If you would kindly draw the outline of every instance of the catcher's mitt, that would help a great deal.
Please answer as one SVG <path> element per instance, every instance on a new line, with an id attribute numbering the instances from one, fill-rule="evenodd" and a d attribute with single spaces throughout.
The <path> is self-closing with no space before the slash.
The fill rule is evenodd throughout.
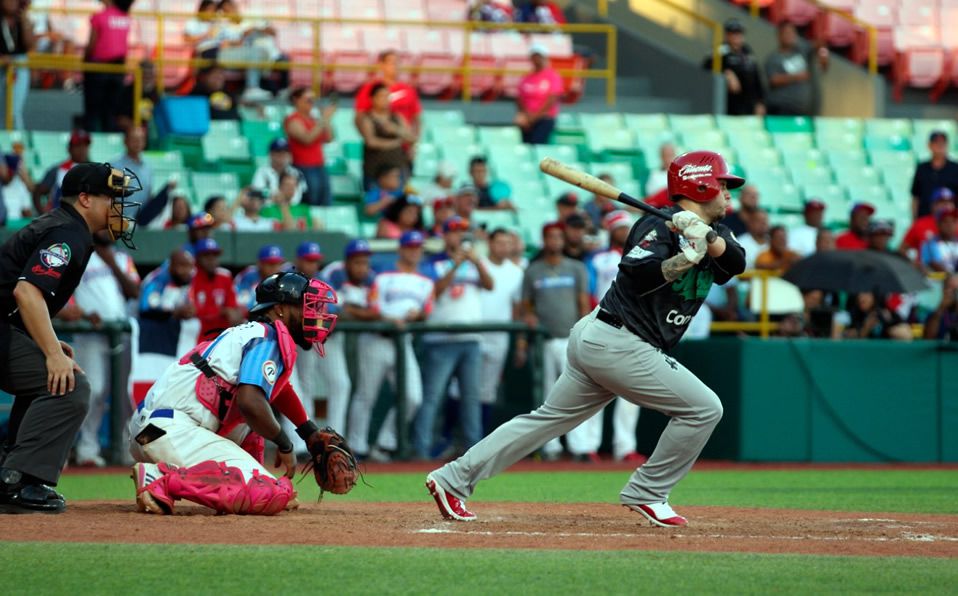
<path id="1" fill-rule="evenodd" d="M 345 438 L 329 426 L 312 432 L 305 441 L 311 456 L 311 463 L 317 484 L 323 492 L 327 491 L 336 494 L 346 494 L 356 485 L 359 472 L 355 457 Z"/>

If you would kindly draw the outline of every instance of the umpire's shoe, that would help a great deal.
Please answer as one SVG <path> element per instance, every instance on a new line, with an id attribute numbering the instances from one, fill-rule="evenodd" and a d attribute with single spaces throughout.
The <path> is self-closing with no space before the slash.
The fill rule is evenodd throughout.
<path id="1" fill-rule="evenodd" d="M 24 476 L 20 471 L 0 467 L 0 513 L 12 514 L 31 513 L 62 513 L 66 508 L 66 503 L 62 496 L 50 487 L 38 482 L 26 482 Z"/>

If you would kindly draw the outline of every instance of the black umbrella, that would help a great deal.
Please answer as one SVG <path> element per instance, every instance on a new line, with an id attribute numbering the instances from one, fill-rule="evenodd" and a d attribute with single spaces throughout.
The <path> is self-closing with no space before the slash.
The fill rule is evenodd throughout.
<path id="1" fill-rule="evenodd" d="M 925 277 L 905 258 L 893 253 L 865 250 L 850 251 L 837 250 L 817 253 L 799 261 L 788 270 L 783 278 L 804 290 L 844 291 L 849 293 L 876 292 L 880 294 L 913 292 L 925 289 L 927 285 Z"/>

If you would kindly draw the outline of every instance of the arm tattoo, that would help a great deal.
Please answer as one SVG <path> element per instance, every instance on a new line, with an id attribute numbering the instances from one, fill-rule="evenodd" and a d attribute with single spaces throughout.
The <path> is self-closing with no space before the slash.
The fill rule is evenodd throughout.
<path id="1" fill-rule="evenodd" d="M 675 281 L 686 271 L 692 268 L 694 264 L 686 258 L 684 254 L 680 253 L 672 257 L 661 262 L 661 270 L 664 278 L 669 282 Z"/>

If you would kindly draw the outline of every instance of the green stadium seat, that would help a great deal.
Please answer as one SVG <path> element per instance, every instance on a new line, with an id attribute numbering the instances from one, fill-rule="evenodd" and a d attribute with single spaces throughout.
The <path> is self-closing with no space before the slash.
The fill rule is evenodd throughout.
<path id="1" fill-rule="evenodd" d="M 831 183 L 833 180 L 833 173 L 831 167 L 823 162 L 819 164 L 811 162 L 789 162 L 786 158 L 786 169 L 789 171 L 791 179 L 797 184 L 801 185 L 807 181 L 813 181 L 817 183 Z"/>
<path id="2" fill-rule="evenodd" d="M 833 152 L 856 151 L 861 151 L 863 144 L 863 140 L 861 136 L 855 133 L 845 132 L 815 131 L 815 144 L 821 149 Z"/>
<path id="3" fill-rule="evenodd" d="M 590 193 L 580 188 L 558 179 L 547 175 L 544 179 L 547 197 L 551 198 L 554 201 L 564 194 L 572 192 L 578 196 L 580 201 L 585 201 L 590 197 Z M 580 166 L 576 169 L 583 169 Z"/>
<path id="4" fill-rule="evenodd" d="M 937 131 L 944 131 L 949 137 L 949 141 L 952 147 L 955 147 L 958 142 L 958 125 L 953 119 L 916 119 L 912 121 L 913 129 L 913 138 L 921 140 L 922 145 L 926 144 L 931 133 Z"/>
<path id="5" fill-rule="evenodd" d="M 746 132 L 765 131 L 764 123 L 762 118 L 757 116 L 736 116 L 718 115 L 716 118 L 716 127 L 729 135 Z"/>
<path id="6" fill-rule="evenodd" d="M 802 195 L 798 188 L 794 184 L 782 181 L 774 182 L 770 180 L 762 180 L 755 184 L 759 191 L 760 195 L 760 204 L 768 210 L 776 213 L 787 212 L 801 212 L 803 208 L 803 200 Z"/>
<path id="7" fill-rule="evenodd" d="M 512 190 L 512 199 L 518 205 L 525 206 L 529 205 L 540 206 L 548 201 L 544 186 L 541 180 L 537 178 L 518 181 L 514 184 L 511 184 Z"/>
<path id="8" fill-rule="evenodd" d="M 774 186 L 776 184 L 788 183 L 792 182 L 790 174 L 783 166 L 777 165 L 770 165 L 765 163 L 748 161 L 741 164 L 744 172 L 747 183 L 762 187 Z"/>
<path id="9" fill-rule="evenodd" d="M 472 223 L 476 226 L 481 227 L 490 232 L 498 228 L 516 229 L 518 225 L 517 215 L 510 211 L 480 210 L 475 210 L 472 215 Z"/>
<path id="10" fill-rule="evenodd" d="M 588 136 L 589 130 L 599 130 L 620 129 L 624 127 L 624 120 L 622 114 L 615 112 L 607 112 L 605 113 L 582 113 L 579 117 L 581 126 L 585 131 Z"/>
<path id="11" fill-rule="evenodd" d="M 749 164 L 753 164 L 753 168 L 759 164 L 765 166 L 778 166 L 782 164 L 781 152 L 777 149 L 773 147 L 762 147 L 756 146 L 744 147 L 737 148 L 737 163 L 742 165 Z"/>
<path id="12" fill-rule="evenodd" d="M 293 110 L 293 106 L 282 104 L 267 104 L 262 106 L 263 118 L 264 120 L 282 122 Z M 337 113 L 351 112 L 351 109 L 340 108 Z"/>
<path id="13" fill-rule="evenodd" d="M 881 181 L 879 171 L 870 165 L 859 169 L 842 169 L 835 171 L 835 178 L 838 183 L 848 187 L 880 185 Z"/>
<path id="14" fill-rule="evenodd" d="M 531 164 L 535 162 L 533 151 L 530 145 L 523 144 L 521 143 L 488 144 L 483 147 L 483 154 L 486 155 L 488 163 L 496 170 L 503 166 L 508 167 L 515 163 Z"/>
<path id="15" fill-rule="evenodd" d="M 533 156 L 535 161 L 538 162 L 547 157 L 551 157 L 563 162 L 578 161 L 578 153 L 574 147 L 566 145 L 533 145 Z"/>
<path id="16" fill-rule="evenodd" d="M 681 114 L 670 114 L 668 117 L 669 125 L 672 131 L 676 133 L 680 133 L 690 131 L 704 131 L 711 130 L 716 128 L 716 121 L 714 116 L 709 114 L 685 115 Z"/>
<path id="17" fill-rule="evenodd" d="M 879 149 L 867 151 L 869 162 L 877 168 L 886 169 L 892 168 L 913 171 L 916 165 L 916 159 L 914 153 L 891 150 L 885 150 Z"/>
<path id="18" fill-rule="evenodd" d="M 482 126 L 477 128 L 479 143 L 485 145 L 516 145 L 522 143 L 522 137 L 519 129 L 513 126 L 489 127 Z"/>
<path id="19" fill-rule="evenodd" d="M 475 157 L 487 157 L 486 148 L 474 143 L 469 143 L 465 144 L 440 144 L 443 157 L 443 161 L 447 163 L 453 167 L 457 173 L 457 180 L 467 180 L 470 161 Z"/>
<path id="20" fill-rule="evenodd" d="M 660 135 L 664 133 L 671 134 L 671 128 L 666 114 L 624 114 L 625 127 L 638 134 L 645 135 Z"/>
<path id="21" fill-rule="evenodd" d="M 362 196 L 362 190 L 357 178 L 350 175 L 334 175 L 329 178 L 334 199 L 351 200 L 359 200 Z"/>
<path id="22" fill-rule="evenodd" d="M 168 170 L 159 170 L 154 172 L 154 187 L 159 188 L 172 181 L 176 183 L 177 190 L 186 192 L 195 199 L 195 193 L 193 190 L 191 177 L 186 169 L 176 170 L 170 169 Z"/>
<path id="23" fill-rule="evenodd" d="M 104 162 L 113 160 L 125 154 L 124 134 L 119 133 L 91 133 L 90 157 L 91 161 Z"/>
<path id="24" fill-rule="evenodd" d="M 27 148 L 31 147 L 29 135 L 27 131 L 19 130 L 0 130 L 0 150 L 9 151 L 13 143 L 17 142 L 21 143 Z"/>
<path id="25" fill-rule="evenodd" d="M 351 237 L 357 237 L 360 233 L 359 220 L 356 207 L 352 205 L 336 205 L 324 207 L 309 207 L 309 216 L 314 229 L 322 229 L 341 232 Z"/>
<path id="26" fill-rule="evenodd" d="M 240 135 L 240 125 L 238 120 L 211 120 L 207 136 L 210 136 L 224 138 L 232 138 Z"/>
<path id="27" fill-rule="evenodd" d="M 609 150 L 622 151 L 634 151 L 636 148 L 635 138 L 633 133 L 623 128 L 585 128 L 588 149 L 595 155 Z"/>
<path id="28" fill-rule="evenodd" d="M 240 188 L 240 183 L 237 174 L 232 172 L 217 173 L 207 172 L 194 172 L 190 175 L 191 185 L 195 192 L 197 200 L 201 203 L 211 196 L 216 195 L 222 195 L 231 200 L 238 192 Z"/>
<path id="29" fill-rule="evenodd" d="M 474 127 L 466 125 L 459 125 L 461 126 L 437 127 L 427 130 L 430 139 L 435 143 L 444 148 L 451 145 L 467 145 L 475 143 L 477 140 Z"/>
<path id="30" fill-rule="evenodd" d="M 561 111 L 557 117 L 556 128 L 560 130 L 571 130 L 576 131 L 581 130 L 581 126 L 578 113 L 576 113 L 565 111 Z"/>
<path id="31" fill-rule="evenodd" d="M 244 120 L 241 124 L 242 135 L 246 137 L 249 141 L 251 155 L 256 156 L 268 155 L 268 146 L 277 138 L 285 138 L 286 135 L 281 122 L 277 121 L 259 120 Z"/>
<path id="32" fill-rule="evenodd" d="M 846 168 L 860 168 L 868 165 L 867 154 L 859 148 L 857 151 L 851 150 L 832 150 L 826 153 L 827 160 L 833 169 Z"/>
<path id="33" fill-rule="evenodd" d="M 44 170 L 63 161 L 68 158 L 68 145 L 70 136 L 70 132 L 35 131 L 31 133 L 31 145 L 36 154 L 37 160 L 37 164 Z"/>
<path id="34" fill-rule="evenodd" d="M 877 207 L 891 202 L 890 196 L 886 188 L 879 183 L 872 184 L 863 183 L 859 184 L 845 185 L 847 194 L 852 203 L 861 202 L 867 202 Z"/>
<path id="35" fill-rule="evenodd" d="M 536 179 L 539 177 L 540 173 L 537 166 L 530 161 L 515 161 L 513 162 L 503 162 L 493 167 L 493 171 L 495 179 L 504 181 L 512 186 L 525 180 Z"/>
<path id="36" fill-rule="evenodd" d="M 847 194 L 841 186 L 834 184 L 823 183 L 814 182 L 800 186 L 804 201 L 808 201 L 812 199 L 817 199 L 825 203 L 829 208 L 846 209 L 848 200 Z"/>
<path id="37" fill-rule="evenodd" d="M 856 118 L 844 118 L 820 117 L 815 119 L 814 123 L 816 133 L 833 134 L 854 134 L 861 138 L 864 132 L 864 125 L 863 120 Z"/>
<path id="38" fill-rule="evenodd" d="M 788 168 L 802 168 L 807 169 L 827 165 L 827 159 L 825 153 L 821 150 L 815 148 L 807 149 L 801 148 L 799 149 L 783 149 L 781 152 L 784 165 Z"/>
<path id="39" fill-rule="evenodd" d="M 726 134 L 718 130 L 687 130 L 679 132 L 678 136 L 679 144 L 694 149 L 706 149 L 715 150 L 715 148 L 726 146 Z"/>
<path id="40" fill-rule="evenodd" d="M 143 153 L 143 160 L 156 171 L 165 170 L 180 170 L 184 167 L 182 155 L 179 151 L 147 151 Z"/>
<path id="41" fill-rule="evenodd" d="M 424 110 L 420 116 L 423 127 L 427 129 L 437 127 L 453 127 L 465 125 L 466 121 L 462 110 Z"/>
<path id="42" fill-rule="evenodd" d="M 417 178 L 423 178 L 429 181 L 434 179 L 438 170 L 439 161 L 434 157 L 417 157 L 414 164 L 414 169 L 413 176 Z"/>
<path id="43" fill-rule="evenodd" d="M 616 185 L 620 185 L 624 183 L 635 179 L 635 173 L 631 164 L 624 162 L 593 162 L 587 165 L 587 171 L 595 176 L 606 174 L 611 175 Z"/>
<path id="44" fill-rule="evenodd" d="M 814 122 L 811 118 L 800 116 L 766 116 L 765 121 L 765 126 L 768 131 L 773 134 L 806 133 L 811 133 L 814 129 Z"/>
<path id="45" fill-rule="evenodd" d="M 905 137 L 910 137 L 913 131 L 911 121 L 903 118 L 889 118 L 887 119 L 877 118 L 865 120 L 864 125 L 864 135 L 876 137 L 890 137 L 894 136 Z"/>
<path id="46" fill-rule="evenodd" d="M 870 151 L 879 150 L 910 151 L 913 147 L 908 137 L 895 135 L 880 135 L 868 133 L 864 138 L 864 147 Z"/>
<path id="47" fill-rule="evenodd" d="M 798 131 L 789 133 L 772 133 L 772 145 L 785 152 L 792 152 L 803 149 L 812 149 L 814 146 L 814 138 L 812 134 Z"/>
<path id="48" fill-rule="evenodd" d="M 239 135 L 231 137 L 222 137 L 208 134 L 202 137 L 202 143 L 204 160 L 209 163 L 216 163 L 221 161 L 244 162 L 250 162 L 251 156 L 249 142 L 246 137 Z"/>

